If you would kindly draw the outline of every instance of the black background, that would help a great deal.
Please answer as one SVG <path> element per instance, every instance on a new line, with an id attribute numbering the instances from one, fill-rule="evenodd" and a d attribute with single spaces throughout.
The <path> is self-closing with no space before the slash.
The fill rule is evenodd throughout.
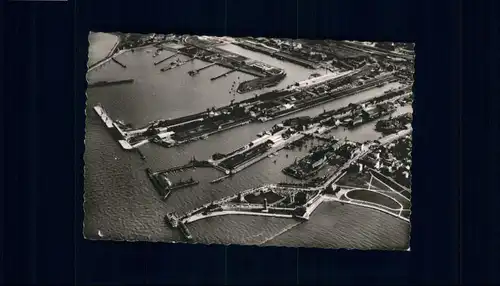
<path id="1" fill-rule="evenodd" d="M 492 21 L 498 9 L 497 1 L 417 0 L 413 1 L 323 0 L 238 0 L 128 1 L 79 0 L 66 2 L 10 2 L 5 4 L 5 29 L 3 66 L 6 92 L 3 98 L 3 177 L 5 181 L 0 235 L 4 248 L 1 256 L 0 282 L 15 283 L 63 284 L 120 283 L 268 285 L 277 284 L 397 284 L 491 282 L 497 278 L 498 261 L 488 256 L 498 251 L 498 226 L 495 222 L 497 200 L 488 196 L 494 194 L 498 197 L 498 120 L 495 116 L 499 93 L 494 98 L 499 79 L 495 65 L 498 60 L 498 29 Z M 267 247 L 217 246 L 85 241 L 82 236 L 82 224 L 85 79 L 89 31 L 108 31 L 205 34 L 211 35 L 318 38 L 416 42 L 416 73 L 414 119 L 413 203 L 411 252 L 300 249 Z"/>

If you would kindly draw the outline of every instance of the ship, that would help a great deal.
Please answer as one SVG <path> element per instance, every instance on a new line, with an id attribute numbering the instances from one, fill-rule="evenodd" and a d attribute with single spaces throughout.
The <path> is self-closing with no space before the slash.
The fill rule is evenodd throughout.
<path id="1" fill-rule="evenodd" d="M 138 149 L 136 149 L 138 154 L 139 154 L 141 159 L 144 160 L 146 160 L 146 158 L 144 154 Z"/>
<path id="2" fill-rule="evenodd" d="M 175 213 L 167 213 L 166 217 L 165 215 L 165 220 L 171 227 L 176 228 L 178 227 L 178 223 L 179 223 L 177 216 L 176 217 Z"/>

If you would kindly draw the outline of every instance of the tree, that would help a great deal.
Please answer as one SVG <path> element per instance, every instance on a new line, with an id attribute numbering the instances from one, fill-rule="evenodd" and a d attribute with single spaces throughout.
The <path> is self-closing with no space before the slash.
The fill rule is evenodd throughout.
<path id="1" fill-rule="evenodd" d="M 307 201 L 307 195 L 303 192 L 298 192 L 297 194 L 296 192 L 295 198 L 295 202 L 300 205 L 302 205 L 306 203 Z"/>

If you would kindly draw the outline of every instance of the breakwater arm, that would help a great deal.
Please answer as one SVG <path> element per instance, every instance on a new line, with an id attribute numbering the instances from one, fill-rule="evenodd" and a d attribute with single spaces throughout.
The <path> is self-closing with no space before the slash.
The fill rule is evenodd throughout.
<path id="1" fill-rule="evenodd" d="M 106 86 L 124 84 L 133 83 L 134 81 L 134 79 L 126 79 L 126 80 L 108 81 L 100 81 L 93 83 L 89 83 L 88 86 L 89 88 L 96 87 Z"/>

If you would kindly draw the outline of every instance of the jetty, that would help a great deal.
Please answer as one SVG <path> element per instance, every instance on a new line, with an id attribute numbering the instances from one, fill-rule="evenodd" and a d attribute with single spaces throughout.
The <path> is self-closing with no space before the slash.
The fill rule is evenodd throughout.
<path id="1" fill-rule="evenodd" d="M 174 54 L 169 56 L 161 60 L 154 62 L 154 64 L 155 66 L 164 62 L 178 55 L 178 53 L 176 53 Z"/>
<path id="2" fill-rule="evenodd" d="M 126 80 L 108 81 L 100 81 L 93 83 L 89 83 L 88 86 L 89 88 L 96 87 L 106 86 L 124 84 L 133 83 L 134 81 L 134 79 L 126 79 Z"/>
<path id="3" fill-rule="evenodd" d="M 146 156 L 144 155 L 140 149 L 136 149 L 138 154 L 139 154 L 141 159 L 144 160 L 146 160 Z"/>
<path id="4" fill-rule="evenodd" d="M 233 69 L 231 70 L 230 70 L 222 74 L 211 78 L 211 79 L 209 80 L 214 81 L 220 78 L 225 77 L 230 74 L 234 72 L 238 71 L 238 69 Z"/>

